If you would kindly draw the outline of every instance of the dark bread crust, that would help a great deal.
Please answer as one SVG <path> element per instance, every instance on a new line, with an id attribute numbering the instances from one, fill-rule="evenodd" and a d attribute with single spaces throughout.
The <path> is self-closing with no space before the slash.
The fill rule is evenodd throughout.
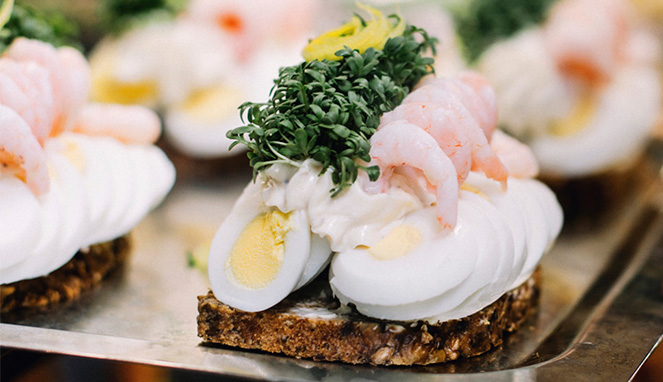
<path id="1" fill-rule="evenodd" d="M 339 361 L 354 364 L 391 365 L 423 365 L 454 360 L 460 357 L 469 357 L 481 354 L 502 343 L 504 334 L 516 330 L 536 310 L 539 294 L 540 272 L 538 269 L 528 280 L 519 287 L 508 292 L 495 302 L 482 310 L 462 319 L 443 322 L 433 325 L 422 321 L 410 323 L 375 319 L 341 309 L 338 302 L 329 292 L 320 294 L 319 286 L 306 287 L 307 292 L 295 293 L 276 306 L 266 311 L 251 313 L 232 308 L 218 301 L 210 290 L 206 296 L 199 296 L 198 334 L 206 342 L 276 353 L 281 353 L 298 358 L 310 358 L 314 360 Z M 317 311 L 325 316 L 313 317 L 309 313 Z"/>
<path id="2" fill-rule="evenodd" d="M 130 251 L 130 237 L 126 235 L 111 241 L 90 246 L 77 252 L 71 260 L 58 269 L 45 276 L 27 280 L 23 280 L 8 284 L 0 284 L 0 310 L 3 314 L 8 313 L 16 313 L 20 311 L 39 310 L 47 310 L 59 304 L 78 299 L 82 293 L 91 289 L 101 282 L 107 275 L 124 263 Z"/>

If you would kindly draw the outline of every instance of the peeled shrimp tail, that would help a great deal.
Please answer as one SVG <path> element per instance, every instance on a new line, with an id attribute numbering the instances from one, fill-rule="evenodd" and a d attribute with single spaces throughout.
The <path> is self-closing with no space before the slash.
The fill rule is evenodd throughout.
<path id="1" fill-rule="evenodd" d="M 479 124 L 489 142 L 492 138 L 493 133 L 496 129 L 498 116 L 497 107 L 497 97 L 494 89 L 485 77 L 477 72 L 471 71 L 464 71 L 459 74 L 458 77 L 463 83 L 467 85 L 475 91 L 476 95 L 482 101 L 483 111 L 478 113 L 474 114 L 476 118 L 479 118 Z"/>
<path id="2" fill-rule="evenodd" d="M 63 123 L 62 130 L 68 130 L 73 127 L 74 119 L 72 118 L 81 107 L 88 101 L 91 84 L 91 75 L 89 66 L 83 55 L 78 51 L 69 47 L 58 48 L 57 55 L 61 66 L 64 70 L 61 74 L 62 79 L 69 84 L 70 91 L 63 95 L 63 112 L 66 117 Z"/>
<path id="3" fill-rule="evenodd" d="M 5 52 L 3 56 L 16 62 L 26 64 L 31 62 L 39 65 L 47 71 L 52 88 L 54 104 L 54 116 L 51 128 L 57 132 L 63 122 L 65 117 L 63 113 L 65 96 L 69 90 L 69 85 L 62 76 L 63 69 L 57 55 L 57 50 L 52 46 L 46 43 L 40 41 L 19 37 L 10 46 Z M 52 130 L 50 135 L 54 135 Z"/>
<path id="4" fill-rule="evenodd" d="M 381 171 L 381 178 L 392 171 L 396 167 L 407 165 L 422 171 L 427 182 L 435 189 L 436 201 L 436 210 L 437 220 L 443 228 L 451 228 L 455 226 L 457 219 L 457 208 L 459 188 L 456 178 L 456 171 L 452 162 L 439 146 L 434 138 L 420 128 L 403 120 L 398 120 L 382 126 L 378 130 L 371 138 L 371 148 L 370 155 L 373 163 L 378 165 Z"/>
<path id="5" fill-rule="evenodd" d="M 410 122 L 425 129 L 438 140 L 439 144 L 448 155 L 460 151 L 459 147 L 470 147 L 472 168 L 481 170 L 489 177 L 500 182 L 505 189 L 508 172 L 497 156 L 493 153 L 484 130 L 479 125 L 478 120 L 482 118 L 487 121 L 492 117 L 478 117 L 483 114 L 490 115 L 494 113 L 486 110 L 485 104 L 473 89 L 459 80 L 439 78 L 407 95 L 401 106 L 397 107 L 394 112 L 408 104 L 414 103 L 423 106 L 418 110 L 413 110 L 411 115 L 405 118 Z M 458 169 L 462 179 L 466 174 L 462 170 L 462 165 L 467 158 L 455 157 L 453 162 L 461 165 Z M 428 114 L 429 127 L 421 124 L 423 114 Z"/>
<path id="6" fill-rule="evenodd" d="M 71 118 L 87 99 L 90 85 L 90 74 L 88 64 L 81 53 L 72 48 L 66 47 L 58 49 L 44 42 L 23 38 L 17 38 L 5 52 L 3 57 L 23 65 L 37 64 L 47 71 L 48 81 L 51 85 L 52 92 L 51 96 L 54 103 L 54 114 L 48 135 L 53 136 L 71 128 L 72 124 Z"/>
<path id="7" fill-rule="evenodd" d="M 466 72 L 458 79 L 441 79 L 431 85 L 449 93 L 444 99 L 443 104 L 454 113 L 455 118 L 454 122 L 459 130 L 468 137 L 471 143 L 473 170 L 480 169 L 489 177 L 500 182 L 505 189 L 508 176 L 508 171 L 492 150 L 489 144 L 489 140 L 495 130 L 497 114 L 496 109 L 495 93 L 482 76 L 472 72 Z"/>
<path id="8" fill-rule="evenodd" d="M 400 120 L 405 120 L 414 125 L 421 128 L 433 137 L 444 152 L 451 160 L 457 172 L 457 179 L 460 186 L 464 183 L 471 169 L 471 145 L 467 135 L 459 131 L 452 122 L 451 112 L 432 102 L 406 102 L 381 117 L 381 124 L 386 125 L 392 122 Z"/>
<path id="9" fill-rule="evenodd" d="M 508 169 L 509 175 L 520 178 L 531 178 L 536 176 L 539 171 L 538 163 L 533 153 L 530 148 L 503 132 L 498 130 L 495 133 L 491 142 L 491 146 L 493 150 Z"/>
<path id="10" fill-rule="evenodd" d="M 139 144 L 150 144 L 155 142 L 159 136 L 161 127 L 159 119 L 154 112 L 145 107 L 137 105 L 130 106 L 113 104 L 90 103 L 82 109 L 74 126 L 73 131 L 78 133 L 95 136 L 109 136 L 117 139 L 123 142 Z"/>
<path id="11" fill-rule="evenodd" d="M 47 71 L 37 64 L 33 63 L 19 63 L 7 58 L 0 58 L 0 103 L 14 110 L 28 125 L 38 141 L 42 144 L 50 133 L 54 115 L 54 106 L 52 89 Z"/>
<path id="12" fill-rule="evenodd" d="M 24 182 L 36 196 L 48 192 L 50 185 L 50 179 L 47 168 L 45 152 L 23 119 L 13 110 L 6 106 L 0 104 L 0 171 L 10 172 Z"/>

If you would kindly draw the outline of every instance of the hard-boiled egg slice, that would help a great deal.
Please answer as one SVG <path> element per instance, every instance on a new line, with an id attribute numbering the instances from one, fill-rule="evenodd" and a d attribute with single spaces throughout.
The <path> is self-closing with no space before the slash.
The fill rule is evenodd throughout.
<path id="1" fill-rule="evenodd" d="M 381 242 L 371 248 L 358 248 L 353 251 L 339 253 L 332 262 L 330 273 L 330 283 L 335 294 L 343 303 L 354 303 L 358 311 L 369 316 L 385 319 L 412 320 L 427 317 L 449 319 L 462 317 L 492 302 L 502 294 L 506 285 L 511 282 L 510 271 L 514 263 L 514 245 L 511 233 L 499 210 L 483 197 L 468 191 L 462 191 L 459 206 L 459 221 L 454 231 L 447 233 L 431 230 L 436 224 L 434 211 L 430 208 L 408 215 L 400 226 L 410 226 L 420 233 L 420 240 L 414 242 L 407 236 L 399 235 L 396 227 L 382 240 L 389 240 L 389 236 L 398 235 L 388 247 L 393 248 L 404 247 L 404 254 L 397 256 L 376 256 L 375 250 L 379 250 Z M 409 242 L 414 245 L 403 245 Z"/>
<path id="2" fill-rule="evenodd" d="M 0 237 L 0 260 L 3 265 L 3 278 L 10 276 L 4 274 L 4 269 L 22 261 L 27 254 L 24 249 L 27 243 L 34 243 L 39 238 L 41 214 L 39 200 L 28 188 L 24 182 L 15 177 L 7 176 L 0 184 L 0 223 L 3 231 Z"/>
<path id="3" fill-rule="evenodd" d="M 330 283 L 334 292 L 342 302 L 354 302 L 357 306 L 366 304 L 385 306 L 393 306 L 431 298 L 459 285 L 473 273 L 478 256 L 478 246 L 481 242 L 472 238 L 474 233 L 466 214 L 459 214 L 459 220 L 455 230 L 451 233 L 438 235 L 436 231 L 437 223 L 434 211 L 429 208 L 411 214 L 398 225 L 408 228 L 401 229 L 392 225 L 385 229 L 392 230 L 385 235 L 383 241 L 388 240 L 394 235 L 401 236 L 393 238 L 394 243 L 409 241 L 408 245 L 388 245 L 384 247 L 399 247 L 399 253 L 389 254 L 380 250 L 381 242 L 369 248 L 360 247 L 337 254 L 332 261 L 330 271 Z M 464 207 L 460 204 L 459 211 L 465 211 Z"/>
<path id="4" fill-rule="evenodd" d="M 215 296 L 221 301 L 236 308 L 248 311 L 261 311 L 278 303 L 296 288 L 305 284 L 318 274 L 327 262 L 331 252 L 325 241 L 311 232 L 306 211 L 300 210 L 285 213 L 274 207 L 265 206 L 260 195 L 260 185 L 251 183 L 247 187 L 231 212 L 219 229 L 211 245 L 208 265 L 210 282 Z"/>
<path id="5" fill-rule="evenodd" d="M 158 100 L 158 87 L 156 82 L 152 80 L 145 80 L 130 82 L 124 82 L 116 78 L 114 72 L 117 66 L 121 44 L 116 41 L 106 40 L 97 45 L 90 57 L 91 83 L 91 98 L 96 101 L 113 103 L 155 105 Z"/>
<path id="6" fill-rule="evenodd" d="M 226 132 L 244 124 L 240 118 L 239 106 L 246 95 L 239 87 L 220 85 L 196 91 L 184 102 L 168 110 L 165 117 L 165 134 L 173 145 L 179 150 L 188 155 L 201 158 L 212 157 L 222 157 L 239 154 L 243 151 L 239 147 L 229 150 L 232 140 L 226 137 Z"/>

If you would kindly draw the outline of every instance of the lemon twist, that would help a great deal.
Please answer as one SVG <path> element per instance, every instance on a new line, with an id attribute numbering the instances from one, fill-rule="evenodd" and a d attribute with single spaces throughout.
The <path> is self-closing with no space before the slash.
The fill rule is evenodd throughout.
<path id="1" fill-rule="evenodd" d="M 394 37 L 402 35 L 405 29 L 405 23 L 400 17 L 386 17 L 379 11 L 366 5 L 358 4 L 357 6 L 369 13 L 371 19 L 365 20 L 356 15 L 347 23 L 338 28 L 327 32 L 313 39 L 304 49 L 302 53 L 303 58 L 307 61 L 327 59 L 332 61 L 341 59 L 335 53 L 346 46 L 352 49 L 355 49 L 362 53 L 371 48 L 382 50 L 388 39 Z"/>

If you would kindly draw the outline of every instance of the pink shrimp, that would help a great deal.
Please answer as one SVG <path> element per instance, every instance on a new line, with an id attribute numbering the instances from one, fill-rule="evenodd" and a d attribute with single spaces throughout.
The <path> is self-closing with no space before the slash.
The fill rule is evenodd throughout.
<path id="1" fill-rule="evenodd" d="M 456 166 L 459 183 L 463 183 L 471 167 L 475 166 L 484 171 L 487 176 L 500 182 L 505 187 L 508 174 L 506 169 L 490 147 L 485 133 L 479 126 L 475 118 L 456 95 L 458 88 L 463 88 L 461 84 L 444 84 L 444 81 L 451 82 L 455 80 L 440 80 L 435 84 L 424 85 L 406 97 L 402 105 L 381 117 L 384 123 L 398 119 L 405 119 L 425 130 L 433 136 L 447 155 L 451 158 Z M 466 89 L 465 97 L 469 97 L 472 93 Z M 471 163 L 468 158 L 468 147 L 470 151 Z"/>
<path id="2" fill-rule="evenodd" d="M 60 74 L 63 80 L 69 84 L 69 91 L 61 96 L 64 96 L 63 105 L 63 112 L 66 117 L 65 125 L 61 129 L 67 130 L 74 126 L 72 118 L 79 109 L 88 101 L 91 84 L 91 75 L 89 66 L 84 56 L 78 51 L 70 47 L 62 47 L 57 50 L 57 58 L 64 71 Z"/>
<path id="3" fill-rule="evenodd" d="M 47 167 L 45 152 L 23 119 L 12 109 L 0 103 L 0 172 L 10 173 L 26 183 L 26 184 L 35 195 L 40 195 L 48 192 L 50 185 L 50 180 Z"/>
<path id="4" fill-rule="evenodd" d="M 495 92 L 483 75 L 473 71 L 465 71 L 457 74 L 457 79 L 441 78 L 433 76 L 428 76 L 422 85 L 432 85 L 452 92 L 464 105 L 476 120 L 489 142 L 496 127 L 497 123 L 497 105 Z"/>
<path id="5" fill-rule="evenodd" d="M 599 83 L 609 78 L 619 60 L 623 59 L 625 55 L 626 41 L 629 33 L 627 19 L 628 11 L 627 4 L 620 0 L 563 0 L 555 5 L 551 10 L 544 28 L 547 46 L 561 71 L 591 83 Z"/>
<path id="6" fill-rule="evenodd" d="M 30 127 L 37 140 L 42 144 L 50 132 L 54 113 L 52 91 L 47 72 L 40 66 L 32 63 L 20 64 L 3 57 L 0 61 L 0 102 L 16 111 Z"/>
<path id="7" fill-rule="evenodd" d="M 33 63 L 42 67 L 47 71 L 52 90 L 55 114 L 50 131 L 50 136 L 55 136 L 71 127 L 72 122 L 69 118 L 80 108 L 87 98 L 90 84 L 90 75 L 88 66 L 82 54 L 71 48 L 64 48 L 56 49 L 52 46 L 40 41 L 23 38 L 17 38 L 3 55 L 5 57 L 18 63 L 25 64 Z"/>
<path id="8" fill-rule="evenodd" d="M 381 118 L 381 124 L 385 125 L 397 120 L 406 120 L 410 123 L 422 129 L 428 133 L 435 139 L 439 146 L 449 158 L 455 167 L 459 186 L 465 181 L 471 169 L 471 162 L 472 146 L 467 134 L 459 134 L 459 129 L 454 128 L 454 124 L 450 123 L 453 118 L 450 110 L 443 108 L 436 104 L 430 102 L 422 103 L 413 102 L 402 104 L 390 112 L 384 114 Z"/>
<path id="9" fill-rule="evenodd" d="M 381 172 L 378 182 L 382 182 L 384 190 L 395 167 L 408 166 L 421 170 L 428 184 L 435 190 L 437 219 L 443 228 L 451 228 L 455 226 L 457 219 L 457 207 L 459 188 L 456 178 L 456 171 L 452 162 L 439 146 L 434 138 L 420 128 L 402 120 L 397 120 L 382 126 L 370 139 L 371 145 L 370 155 L 372 159 L 371 164 L 377 164 Z"/>
<path id="10" fill-rule="evenodd" d="M 64 107 L 64 99 L 63 95 L 68 91 L 69 84 L 63 79 L 61 74 L 63 70 L 57 56 L 57 50 L 52 46 L 46 43 L 40 41 L 23 38 L 17 38 L 4 53 L 4 57 L 8 58 L 18 63 L 27 63 L 31 62 L 41 66 L 47 71 L 52 88 L 55 111 L 54 119 L 51 128 L 52 136 L 54 129 L 57 134 L 61 129 L 60 128 L 64 121 L 64 117 L 63 113 Z"/>
<path id="11" fill-rule="evenodd" d="M 497 108 L 497 97 L 494 89 L 485 77 L 477 72 L 471 71 L 465 71 L 458 74 L 459 79 L 465 84 L 469 86 L 483 103 L 483 107 L 479 106 L 479 109 L 474 109 L 470 110 L 478 121 L 488 141 L 492 139 L 493 132 L 496 130 L 498 117 Z"/>
<path id="12" fill-rule="evenodd" d="M 491 141 L 491 146 L 493 150 L 504 164 L 508 170 L 510 176 L 521 178 L 529 178 L 534 177 L 538 174 L 539 168 L 538 163 L 533 153 L 529 147 L 525 145 L 501 131 L 496 130 Z"/>
<path id="13" fill-rule="evenodd" d="M 131 106 L 112 104 L 90 103 L 82 109 L 74 126 L 73 131 L 79 133 L 90 135 L 103 136 L 110 136 L 127 143 L 146 144 L 154 143 L 157 139 L 160 133 L 161 127 L 160 122 L 156 114 L 148 108 L 137 105 Z"/>

